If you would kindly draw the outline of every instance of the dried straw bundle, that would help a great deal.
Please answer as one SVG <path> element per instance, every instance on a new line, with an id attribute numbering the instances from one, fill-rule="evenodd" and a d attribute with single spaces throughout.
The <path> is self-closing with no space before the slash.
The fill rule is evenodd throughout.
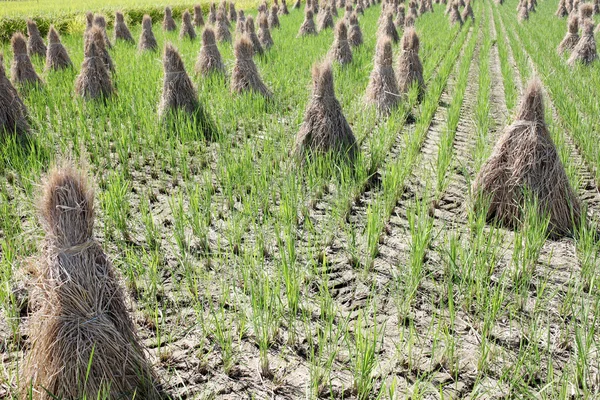
<path id="1" fill-rule="evenodd" d="M 317 31 L 313 16 L 313 12 L 309 7 L 305 12 L 305 19 L 299 30 L 298 37 L 309 35 L 316 35 Z"/>
<path id="2" fill-rule="evenodd" d="M 114 41 L 121 40 L 133 44 L 135 43 L 130 31 L 125 23 L 123 14 L 117 11 L 115 14 L 114 33 Z"/>
<path id="3" fill-rule="evenodd" d="M 471 2 L 469 1 L 467 1 L 466 5 L 461 15 L 463 21 L 466 22 L 468 18 L 472 18 L 471 19 L 474 23 L 474 14 L 473 10 L 471 6 Z"/>
<path id="4" fill-rule="evenodd" d="M 107 25 L 104 16 L 100 15 L 95 15 L 94 18 L 94 25 L 100 28 L 103 39 L 105 43 L 105 47 L 108 49 L 112 49 L 112 45 L 107 33 L 106 28 Z"/>
<path id="5" fill-rule="evenodd" d="M 194 27 L 192 23 L 192 19 L 191 14 L 186 9 L 182 15 L 182 23 L 179 35 L 181 39 L 189 38 L 187 39 L 194 40 L 197 36 Z"/>
<path id="6" fill-rule="evenodd" d="M 562 55 L 564 53 L 568 51 L 569 52 L 574 49 L 579 41 L 578 26 L 578 22 L 579 20 L 577 16 L 573 16 L 569 18 L 568 25 L 568 31 L 566 35 L 559 45 L 558 48 L 558 53 Z"/>
<path id="7" fill-rule="evenodd" d="M 268 17 L 268 22 L 270 29 L 280 28 L 280 23 L 278 15 L 278 6 L 274 4 L 271 8 Z"/>
<path id="8" fill-rule="evenodd" d="M 219 12 L 223 13 L 224 19 L 225 22 L 228 27 L 229 28 L 231 24 L 228 18 L 228 8 L 226 0 L 223 0 L 219 6 L 217 10 L 217 21 L 218 23 L 219 15 L 218 17 Z"/>
<path id="9" fill-rule="evenodd" d="M 280 9 L 279 10 L 279 15 L 288 15 L 289 13 L 287 5 L 286 0 L 282 0 L 282 4 Z"/>
<path id="10" fill-rule="evenodd" d="M 496 144 L 490 157 L 483 165 L 473 185 L 473 192 L 477 194 L 479 199 L 489 199 L 490 206 L 487 212 L 487 220 L 497 222 L 504 226 L 514 229 L 520 225 L 526 192 L 534 196 L 540 211 L 549 213 L 550 221 L 549 230 L 552 235 L 565 235 L 573 232 L 574 224 L 578 222 L 581 214 L 578 200 L 570 185 L 566 174 L 544 120 L 543 94 L 540 82 L 534 79 L 529 85 L 522 99 L 516 119 L 505 131 Z"/>
<path id="11" fill-rule="evenodd" d="M 228 24 L 226 16 L 222 11 L 219 11 L 217 15 L 217 20 L 215 28 L 216 30 L 216 38 L 218 42 L 223 43 L 228 42 L 226 43 L 231 43 L 232 39 L 231 33 L 230 33 Z"/>
<path id="12" fill-rule="evenodd" d="M 357 13 L 353 12 L 349 19 L 349 23 L 348 40 L 349 44 L 353 47 L 357 47 L 363 44 L 363 37 L 362 32 L 360 26 L 358 22 L 358 18 Z"/>
<path id="13" fill-rule="evenodd" d="M 268 99 L 272 98 L 272 93 L 263 82 L 256 66 L 252 58 L 254 52 L 252 42 L 246 37 L 242 37 L 235 43 L 235 62 L 232 74 L 231 83 L 231 89 L 233 93 L 255 92 Z"/>
<path id="14" fill-rule="evenodd" d="M 364 4 L 362 0 L 357 0 L 355 10 L 358 13 L 362 15 L 364 15 Z"/>
<path id="15" fill-rule="evenodd" d="M 100 27 L 95 26 L 88 33 L 86 36 L 86 40 L 84 44 L 84 57 L 88 56 L 88 48 L 91 42 L 95 43 L 97 54 L 102 60 L 106 68 L 110 72 L 115 72 L 115 67 L 111 57 L 106 47 L 104 38 Z"/>
<path id="16" fill-rule="evenodd" d="M 452 9 L 452 8 L 454 1 L 455 0 L 449 0 L 447 4 L 447 6 L 444 13 L 445 15 L 449 15 Z"/>
<path id="17" fill-rule="evenodd" d="M 353 162 L 358 152 L 358 147 L 351 128 L 343 114 L 341 106 L 335 96 L 332 68 L 328 62 L 321 65 L 316 64 L 312 70 L 313 84 L 312 96 L 304 113 L 304 119 L 296 138 L 294 153 L 303 162 L 310 153 L 327 153 L 331 152 Z"/>
<path id="18" fill-rule="evenodd" d="M 592 19 L 592 18 L 594 14 L 594 8 L 593 4 L 589 3 L 584 3 L 579 6 L 579 12 L 581 21 L 583 21 L 587 19 Z"/>
<path id="19" fill-rule="evenodd" d="M 418 17 L 416 2 L 413 1 L 412 0 L 409 4 L 409 9 L 408 16 L 411 16 L 415 22 Z"/>
<path id="20" fill-rule="evenodd" d="M 583 20 L 582 35 L 579 41 L 573 50 L 571 56 L 568 61 L 569 66 L 573 66 L 579 62 L 585 65 L 587 65 L 593 62 L 598 58 L 594 33 L 594 24 L 591 19 Z"/>
<path id="21" fill-rule="evenodd" d="M 37 309 L 30 319 L 28 330 L 31 347 L 27 356 L 23 373 L 23 398 L 28 398 L 30 387 L 34 400 L 64 399 L 129 398 L 159 399 L 160 395 L 155 386 L 156 378 L 141 346 L 132 320 L 128 312 L 124 292 L 116 272 L 101 246 L 93 237 L 94 217 L 94 192 L 84 173 L 67 164 L 51 171 L 45 181 L 39 207 L 40 220 L 45 232 L 39 261 L 35 267 L 36 281 L 32 296 Z"/>
<path id="22" fill-rule="evenodd" d="M 524 5 L 520 7 L 517 17 L 518 17 L 518 21 L 522 22 L 523 21 L 528 20 L 529 16 L 529 12 L 527 6 Z"/>
<path id="23" fill-rule="evenodd" d="M 580 1 L 578 0 L 573 0 L 572 3 L 570 11 L 570 13 L 574 14 L 578 12 L 579 10 Z"/>
<path id="24" fill-rule="evenodd" d="M 46 64 L 45 68 L 47 71 L 51 70 L 55 70 L 55 71 L 73 67 L 73 64 L 68 54 L 66 49 L 60 41 L 60 37 L 53 25 L 51 25 L 48 34 L 48 45 L 46 57 Z"/>
<path id="25" fill-rule="evenodd" d="M 161 120 L 170 122 L 181 112 L 193 119 L 194 123 L 202 127 L 206 136 L 210 136 L 209 123 L 208 117 L 203 107 L 199 101 L 197 93 L 187 73 L 183 62 L 178 52 L 172 44 L 167 43 L 165 47 L 163 59 L 164 76 L 162 93 L 158 107 L 158 115 Z"/>
<path id="26" fill-rule="evenodd" d="M 212 25 L 213 25 L 216 23 L 217 19 L 217 15 L 216 6 L 214 2 L 213 1 L 210 5 L 208 19 L 208 23 Z"/>
<path id="27" fill-rule="evenodd" d="M 245 33 L 245 30 L 246 18 L 243 10 L 239 10 L 236 25 L 236 34 L 240 34 L 240 35 Z"/>
<path id="28" fill-rule="evenodd" d="M 225 66 L 218 48 L 216 44 L 215 34 L 212 28 L 206 27 L 203 32 L 202 37 L 202 45 L 195 67 L 196 73 L 205 76 L 215 73 L 225 75 Z"/>
<path id="29" fill-rule="evenodd" d="M 27 26 L 28 38 L 27 47 L 28 55 L 31 57 L 35 56 L 44 57 L 46 56 L 47 50 L 38 28 L 36 22 L 30 19 L 27 22 Z"/>
<path id="30" fill-rule="evenodd" d="M 255 30 L 254 18 L 252 16 L 248 16 L 246 23 L 245 31 L 247 37 L 250 41 L 253 47 L 254 53 L 260 56 L 264 55 L 264 50 L 261 43 Z M 260 17 L 265 18 L 265 16 L 263 15 Z"/>
<path id="31" fill-rule="evenodd" d="M 398 12 L 397 12 L 395 21 L 394 22 L 397 29 L 403 29 L 405 25 L 405 8 L 403 4 L 400 4 L 398 8 Z"/>
<path id="32" fill-rule="evenodd" d="M 170 31 L 168 32 L 174 31 L 178 28 L 177 27 L 172 15 L 172 11 L 170 7 L 165 7 L 164 14 L 163 22 L 162 23 L 162 27 L 164 31 Z"/>
<path id="33" fill-rule="evenodd" d="M 421 0 L 420 2 L 418 11 L 419 15 L 423 15 L 424 14 L 427 12 L 427 7 L 426 2 L 425 0 Z"/>
<path id="34" fill-rule="evenodd" d="M 292 8 L 295 9 L 300 9 L 301 7 L 301 0 L 296 0 Z"/>
<path id="35" fill-rule="evenodd" d="M 415 19 L 412 15 L 408 15 L 405 19 L 405 29 L 412 28 L 415 26 Z"/>
<path id="36" fill-rule="evenodd" d="M 321 31 L 334 27 L 334 22 L 333 17 L 331 13 L 330 8 L 326 6 L 323 10 L 318 16 L 318 30 Z"/>
<path id="37" fill-rule="evenodd" d="M 142 25 L 142 30 L 139 41 L 138 48 L 141 51 L 155 51 L 158 49 L 158 45 L 152 29 L 152 20 L 150 16 L 146 14 L 143 18 Z"/>
<path id="38" fill-rule="evenodd" d="M 30 127 L 27 118 L 28 112 L 26 107 L 20 98 L 16 90 L 7 77 L 5 72 L 4 65 L 3 56 L 0 52 L 0 137 L 5 133 L 15 133 L 19 135 L 24 135 L 30 131 Z"/>
<path id="39" fill-rule="evenodd" d="M 75 93 L 87 100 L 106 99 L 110 97 L 114 94 L 114 90 L 109 72 L 101 56 L 101 52 L 97 48 L 97 41 L 91 39 L 86 46 L 85 54 L 80 73 L 75 80 Z"/>
<path id="40" fill-rule="evenodd" d="M 11 66 L 11 77 L 14 85 L 42 85 L 43 83 L 41 79 L 37 74 L 32 63 L 27 51 L 27 43 L 24 36 L 19 31 L 13 34 L 11 40 L 11 44 L 14 57 Z"/>
<path id="41" fill-rule="evenodd" d="M 390 112 L 397 107 L 400 101 L 400 95 L 393 67 L 393 61 L 392 44 L 389 38 L 383 38 L 378 42 L 374 62 L 374 66 L 366 92 L 366 102 L 375 106 L 380 114 L 388 116 Z"/>
<path id="42" fill-rule="evenodd" d="M 352 15 L 353 11 L 353 7 L 351 4 L 347 4 L 345 7 L 345 11 L 344 18 L 345 20 L 349 20 L 351 15 Z"/>
<path id="43" fill-rule="evenodd" d="M 454 25 L 458 23 L 461 27 L 463 25 L 463 21 L 461 17 L 460 13 L 458 9 L 458 4 L 456 1 L 452 3 L 451 12 L 450 10 L 449 18 L 450 22 Z"/>
<path id="44" fill-rule="evenodd" d="M 87 12 L 86 15 L 86 24 L 85 33 L 87 33 L 93 26 L 93 21 L 94 17 L 92 13 L 91 12 Z"/>
<path id="45" fill-rule="evenodd" d="M 268 22 L 266 17 L 262 14 L 259 21 L 259 25 L 258 38 L 263 48 L 267 50 L 271 48 L 274 44 L 270 31 Z"/>
<path id="46" fill-rule="evenodd" d="M 193 19 L 193 23 L 195 27 L 200 27 L 205 25 L 201 6 L 198 4 L 194 6 L 193 11 L 194 12 Z"/>
<path id="47" fill-rule="evenodd" d="M 234 3 L 232 2 L 230 2 L 229 7 L 229 18 L 230 22 L 236 22 L 237 20 L 237 14 Z"/>
<path id="48" fill-rule="evenodd" d="M 347 34 L 347 28 L 345 23 L 342 19 L 336 26 L 335 32 L 335 36 L 334 41 L 331 48 L 329 52 L 329 56 L 330 60 L 335 61 L 343 65 L 351 63 L 353 58 L 351 48 L 348 41 Z"/>
<path id="49" fill-rule="evenodd" d="M 594 0 L 593 5 L 593 11 L 594 15 L 600 14 L 600 0 Z"/>
<path id="50" fill-rule="evenodd" d="M 419 91 L 419 99 L 422 99 L 425 87 L 423 76 L 423 67 L 418 54 L 419 50 L 419 39 L 414 29 L 409 27 L 404 33 L 401 45 L 402 51 L 399 58 L 398 69 L 398 86 L 400 94 L 407 94 L 413 85 L 418 85 Z"/>
<path id="51" fill-rule="evenodd" d="M 400 38 L 393 21 L 393 16 L 391 12 L 386 13 L 385 21 L 379 27 L 377 35 L 379 37 L 387 37 L 395 43 L 399 42 Z"/>
<path id="52" fill-rule="evenodd" d="M 572 10 L 572 8 L 573 0 L 566 0 L 565 2 L 565 6 L 568 12 L 570 13 Z"/>

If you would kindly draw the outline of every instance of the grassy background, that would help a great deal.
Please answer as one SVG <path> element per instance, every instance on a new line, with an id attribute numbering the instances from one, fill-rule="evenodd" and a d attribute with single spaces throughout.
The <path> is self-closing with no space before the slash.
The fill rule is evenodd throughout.
<path id="1" fill-rule="evenodd" d="M 164 1 L 144 0 L 76 0 L 72 1 L 54 0 L 27 0 L 23 1 L 0 1 L 0 18 L 8 16 L 12 17 L 19 16 L 24 16 L 31 17 L 43 15 L 59 15 L 69 13 L 83 12 L 89 10 L 126 9 L 137 8 L 173 6 L 192 6 L 199 3 L 208 5 L 208 2 L 201 1 L 179 0 Z M 244 0 L 240 1 L 235 1 L 236 6 L 242 8 L 246 8 L 256 4 L 257 2 L 253 0 Z"/>

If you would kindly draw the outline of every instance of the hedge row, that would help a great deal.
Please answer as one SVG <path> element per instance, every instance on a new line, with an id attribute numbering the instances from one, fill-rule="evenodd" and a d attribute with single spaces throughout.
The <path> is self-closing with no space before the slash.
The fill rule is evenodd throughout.
<path id="1" fill-rule="evenodd" d="M 41 34 L 45 36 L 52 24 L 59 32 L 70 34 L 79 33 L 83 32 L 86 24 L 84 12 L 57 15 L 46 15 L 36 16 L 32 18 L 37 24 Z M 118 9 L 124 13 L 127 23 L 132 25 L 141 24 L 144 15 L 147 14 L 151 16 L 154 24 L 161 24 L 164 14 L 164 7 L 148 6 L 147 7 L 129 8 Z M 5 17 L 0 19 L 0 42 L 8 42 L 14 33 L 19 32 L 26 33 L 26 17 Z M 105 15 L 109 28 L 114 23 L 114 13 L 115 9 L 101 9 L 94 12 Z M 172 7 L 174 18 L 179 18 L 186 9 L 190 9 L 198 2 L 187 5 L 180 5 Z M 208 4 L 202 4 L 204 14 L 208 12 Z"/>

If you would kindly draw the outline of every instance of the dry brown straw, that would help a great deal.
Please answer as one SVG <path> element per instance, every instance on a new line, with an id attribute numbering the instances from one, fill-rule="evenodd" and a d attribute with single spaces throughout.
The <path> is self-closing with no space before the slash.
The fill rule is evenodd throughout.
<path id="1" fill-rule="evenodd" d="M 245 30 L 245 34 L 252 44 L 254 52 L 254 54 L 261 56 L 265 53 L 261 43 L 255 30 L 254 18 L 252 16 L 248 16 L 246 23 Z"/>
<path id="2" fill-rule="evenodd" d="M 573 234 L 575 224 L 579 222 L 581 212 L 579 202 L 569 183 L 568 179 L 544 120 L 543 97 L 541 83 L 535 79 L 530 82 L 521 102 L 516 119 L 505 131 L 498 140 L 490 157 L 483 165 L 473 184 L 473 191 L 477 197 L 476 207 L 481 206 L 479 200 L 489 201 L 487 212 L 487 220 L 496 222 L 510 229 L 517 229 L 523 219 L 523 210 L 528 194 L 534 198 L 540 211 L 550 217 L 549 233 L 554 236 Z"/>
<path id="3" fill-rule="evenodd" d="M 341 19 L 336 26 L 335 32 L 335 36 L 334 41 L 328 55 L 330 60 L 338 62 L 342 65 L 346 65 L 352 62 L 353 57 L 351 48 L 348 41 L 347 34 L 347 28 L 345 22 Z"/>
<path id="4" fill-rule="evenodd" d="M 112 45 L 107 33 L 106 28 L 106 21 L 103 15 L 95 15 L 94 18 L 94 25 L 100 28 L 101 30 L 102 36 L 105 43 L 105 47 L 108 49 L 112 49 Z"/>
<path id="5" fill-rule="evenodd" d="M 272 98 L 272 93 L 265 85 L 252 58 L 254 53 L 253 46 L 249 39 L 245 35 L 235 43 L 235 62 L 231 79 L 231 89 L 233 93 L 255 92 L 268 99 Z"/>
<path id="6" fill-rule="evenodd" d="M 155 51 L 158 49 L 158 45 L 152 29 L 152 20 L 150 16 L 146 14 L 143 18 L 142 25 L 142 30 L 140 36 L 138 47 L 139 51 Z"/>
<path id="7" fill-rule="evenodd" d="M 301 26 L 299 30 L 298 37 L 310 35 L 316 35 L 317 33 L 316 27 L 313 16 L 313 12 L 310 8 L 305 11 L 305 19 Z"/>
<path id="8" fill-rule="evenodd" d="M 181 39 L 185 39 L 194 40 L 197 36 L 194 27 L 192 23 L 192 19 L 191 14 L 186 9 L 182 15 L 182 24 L 180 29 L 180 33 L 179 35 Z"/>
<path id="9" fill-rule="evenodd" d="M 409 27 L 405 32 L 402 39 L 401 48 L 402 50 L 399 58 L 398 69 L 398 87 L 401 94 L 407 94 L 413 85 L 418 85 L 419 99 L 423 98 L 425 88 L 423 76 L 423 67 L 418 54 L 419 50 L 419 39 L 414 29 Z"/>
<path id="10" fill-rule="evenodd" d="M 107 99 L 113 95 L 114 90 L 108 69 L 105 64 L 100 51 L 97 47 L 97 43 L 102 41 L 101 33 L 97 32 L 100 36 L 99 40 L 90 39 L 86 46 L 84 58 L 80 72 L 75 81 L 75 92 L 86 100 Z M 96 29 L 96 26 L 89 32 L 93 34 Z"/>
<path id="11" fill-rule="evenodd" d="M 297 158 L 302 162 L 312 153 L 331 153 L 353 161 L 358 153 L 358 147 L 353 132 L 344 115 L 340 104 L 335 96 L 332 68 L 330 63 L 315 64 L 312 71 L 313 83 L 312 95 L 304 114 L 304 119 L 296 138 L 294 152 Z"/>
<path id="12" fill-rule="evenodd" d="M 195 27 L 199 27 L 204 26 L 204 20 L 201 6 L 199 5 L 195 5 L 193 9 L 194 10 L 193 21 Z"/>
<path id="13" fill-rule="evenodd" d="M 28 37 L 27 48 L 29 56 L 31 57 L 35 56 L 44 57 L 46 56 L 47 50 L 36 23 L 32 20 L 27 20 L 27 27 Z"/>
<path id="14" fill-rule="evenodd" d="M 28 112 L 26 107 L 20 98 L 17 91 L 6 76 L 4 65 L 3 56 L 0 52 L 0 138 L 5 133 L 9 134 L 14 133 L 21 135 L 25 135 L 31 130 L 27 119 Z"/>
<path id="15" fill-rule="evenodd" d="M 384 37 L 377 43 L 374 66 L 366 92 L 366 102 L 375 106 L 379 113 L 383 115 L 387 115 L 398 106 L 400 99 L 400 95 L 395 74 L 393 68 L 393 61 L 392 44 L 388 37 Z"/>
<path id="16" fill-rule="evenodd" d="M 270 31 L 269 24 L 266 17 L 262 14 L 259 21 L 259 26 L 258 37 L 261 44 L 263 48 L 267 50 L 271 48 L 274 44 Z"/>
<path id="17" fill-rule="evenodd" d="M 174 31 L 177 29 L 176 24 L 174 20 L 172 15 L 172 11 L 170 7 L 165 7 L 164 14 L 163 22 L 162 23 L 162 27 L 164 31 Z"/>
<path id="18" fill-rule="evenodd" d="M 354 11 L 348 20 L 349 22 L 348 40 L 349 44 L 353 47 L 357 47 L 363 45 L 363 38 L 362 31 L 359 24 L 357 15 Z"/>
<path id="19" fill-rule="evenodd" d="M 229 29 L 228 22 L 226 16 L 223 11 L 219 11 L 217 15 L 217 20 L 215 30 L 216 38 L 218 42 L 223 43 L 229 43 L 233 40 Z"/>
<path id="20" fill-rule="evenodd" d="M 31 295 L 35 311 L 31 317 L 27 329 L 30 348 L 27 354 L 21 380 L 23 399 L 47 400 L 54 399 L 139 398 L 157 400 L 161 397 L 156 387 L 156 379 L 137 334 L 132 318 L 129 313 L 124 290 L 119 281 L 119 276 L 93 234 L 95 214 L 93 190 L 84 172 L 77 170 L 71 163 L 51 170 L 43 183 L 39 209 L 40 222 L 45 232 L 38 260 L 35 265 L 35 283 Z"/>
<path id="21" fill-rule="evenodd" d="M 11 78 L 14 85 L 43 85 L 42 81 L 36 72 L 27 51 L 27 43 L 24 36 L 19 32 L 17 32 L 12 35 L 11 43 L 13 54 L 13 59 L 11 67 Z"/>
<path id="22" fill-rule="evenodd" d="M 133 38 L 129 29 L 125 23 L 123 14 L 120 12 L 115 12 L 115 20 L 114 31 L 115 41 L 120 40 L 133 44 L 135 43 Z"/>
<path id="23" fill-rule="evenodd" d="M 216 40 L 214 32 L 212 28 L 206 27 L 202 35 L 202 45 L 195 67 L 195 72 L 203 76 L 207 76 L 213 73 L 221 74 L 225 74 L 225 66 L 218 48 L 216 44 Z"/>
<path id="24" fill-rule="evenodd" d="M 579 41 L 578 27 L 578 23 L 579 19 L 575 14 L 574 16 L 570 17 L 568 23 L 568 30 L 566 35 L 559 45 L 558 48 L 558 53 L 561 54 L 572 51 L 575 47 Z"/>
<path id="25" fill-rule="evenodd" d="M 573 49 L 571 56 L 568 61 L 569 65 L 573 66 L 578 63 L 581 63 L 587 65 L 597 60 L 598 56 L 597 54 L 596 43 L 594 35 L 594 24 L 591 19 L 583 20 L 582 35 L 577 44 Z"/>

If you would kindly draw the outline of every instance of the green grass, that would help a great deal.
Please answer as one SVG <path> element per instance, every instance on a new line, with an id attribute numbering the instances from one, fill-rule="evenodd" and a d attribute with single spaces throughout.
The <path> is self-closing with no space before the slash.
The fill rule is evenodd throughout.
<path id="1" fill-rule="evenodd" d="M 94 233 L 116 267 L 135 302 L 136 323 L 164 385 L 174 398 L 215 398 L 237 391 L 254 398 L 269 398 L 280 389 L 285 398 L 351 398 L 368 399 L 480 397 L 495 395 L 510 398 L 593 398 L 598 391 L 598 280 L 600 247 L 594 222 L 580 229 L 575 238 L 549 241 L 544 231 L 549 220 L 528 203 L 522 229 L 512 232 L 485 223 L 485 210 L 470 208 L 470 183 L 495 145 L 490 128 L 503 120 L 492 101 L 493 81 L 504 85 L 503 103 L 511 113 L 520 99 L 516 83 L 532 75 L 529 58 L 538 69 L 556 107 L 558 120 L 546 109 L 550 129 L 573 186 L 585 192 L 578 169 L 600 166 L 593 146 L 599 114 L 582 89 L 600 90 L 592 72 L 571 77 L 553 50 L 565 24 L 552 16 L 556 1 L 541 3 L 527 24 L 517 24 L 513 0 L 500 7 L 488 0 L 474 3 L 476 21 L 450 27 L 442 4 L 416 20 L 427 89 L 420 104 L 414 91 L 389 118 L 382 118 L 362 101 L 373 63 L 379 6 L 368 8 L 360 19 L 366 44 L 354 51 L 352 64 L 334 67 L 336 95 L 359 143 L 360 154 L 353 168 L 323 156 L 301 168 L 290 155 L 310 94 L 312 65 L 325 57 L 334 36 L 331 29 L 309 38 L 295 38 L 304 14 L 296 9 L 281 18 L 282 28 L 272 32 L 275 45 L 264 57 L 255 59 L 265 83 L 274 91 L 274 103 L 251 94 L 235 95 L 229 91 L 229 78 L 201 78 L 192 73 L 201 42 L 180 41 L 176 33 L 163 33 L 156 18 L 154 30 L 160 45 L 174 42 L 220 135 L 211 142 L 182 118 L 169 130 L 156 117 L 163 76 L 160 54 L 139 54 L 135 48 L 119 42 L 111 52 L 117 71 L 113 79 L 118 95 L 105 104 L 86 103 L 74 94 L 73 83 L 84 57 L 81 33 L 62 35 L 76 70 L 43 74 L 43 60 L 33 60 L 46 83 L 43 89 L 22 91 L 35 131 L 26 146 L 8 137 L 0 148 L 0 334 L 0 394 L 16 399 L 23 344 L 19 284 L 30 257 L 35 256 L 44 233 L 38 221 L 35 202 L 43 176 L 56 161 L 66 157 L 87 168 L 95 183 L 97 220 Z M 33 2 L 10 3 L 0 13 L 25 15 Z M 163 7 L 155 2 L 117 3 L 107 1 L 97 7 Z M 229 72 L 234 62 L 231 44 L 218 45 Z M 57 12 L 78 12 L 97 6 L 93 3 L 75 3 Z M 570 157 L 569 134 L 582 153 L 584 165 Z M 2 44 L 6 68 L 13 58 L 8 44 Z M 501 64 L 494 69 L 493 46 L 497 46 Z M 448 201 L 459 203 L 459 209 L 441 210 Z M 131 23 L 134 38 L 140 34 L 138 23 Z M 470 82 L 472 68 L 477 68 L 476 82 Z M 46 13 L 43 2 L 35 12 Z"/>
<path id="2" fill-rule="evenodd" d="M 0 19 L 3 17 L 34 17 L 43 15 L 58 16 L 63 14 L 80 13 L 88 11 L 107 10 L 134 9 L 141 9 L 149 7 L 180 6 L 187 6 L 191 8 L 194 4 L 201 4 L 205 5 L 209 3 L 198 1 L 197 2 L 182 0 L 165 1 L 143 0 L 80 0 L 72 1 L 50 0 L 6 0 L 1 2 L 0 13 Z M 242 9 L 257 5 L 255 1 L 241 0 L 243 1 L 236 1 L 236 7 Z"/>

